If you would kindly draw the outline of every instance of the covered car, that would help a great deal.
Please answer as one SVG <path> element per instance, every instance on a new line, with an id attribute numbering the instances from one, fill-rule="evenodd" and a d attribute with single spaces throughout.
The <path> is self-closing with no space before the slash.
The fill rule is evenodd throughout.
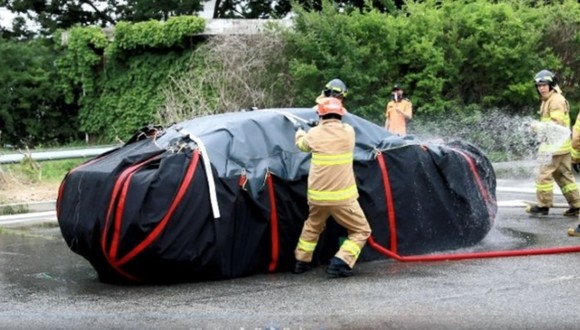
<path id="1" fill-rule="evenodd" d="M 146 127 L 133 136 L 126 144 L 86 162 L 68 173 L 61 184 L 57 204 L 57 217 L 62 234 L 70 249 L 87 259 L 96 270 L 101 281 L 117 283 L 160 283 L 224 279 L 266 272 L 290 271 L 294 263 L 294 251 L 304 222 L 308 216 L 307 179 L 311 154 L 300 152 L 294 144 L 296 126 L 308 130 L 317 117 L 314 109 L 292 108 L 234 112 L 197 118 L 167 127 Z M 491 163 L 477 147 L 465 142 L 424 142 L 411 136 L 401 137 L 387 132 L 381 127 L 350 113 L 342 118 L 355 129 L 354 169 L 360 195 L 359 202 L 371 226 L 373 243 L 400 255 L 416 255 L 471 246 L 481 241 L 492 227 L 497 210 L 495 195 L 496 181 Z M 345 230 L 330 219 L 317 247 L 313 262 L 323 264 L 331 258 L 346 235 Z M 386 258 L 368 244 L 362 251 L 359 262 Z"/>

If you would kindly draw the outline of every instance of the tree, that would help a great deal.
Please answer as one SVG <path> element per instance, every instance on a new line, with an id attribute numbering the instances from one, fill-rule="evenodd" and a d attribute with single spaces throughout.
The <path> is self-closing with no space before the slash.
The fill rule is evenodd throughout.
<path id="1" fill-rule="evenodd" d="M 292 0 L 266 0 L 262 1 L 234 0 L 217 0 L 216 5 L 215 18 L 282 18 L 289 14 L 292 10 Z M 348 11 L 355 10 L 361 11 L 367 9 L 373 8 L 382 12 L 391 12 L 402 7 L 405 2 L 402 0 L 334 0 L 333 2 L 338 6 Z M 294 2 L 307 11 L 318 11 L 322 10 L 322 0 L 298 0 Z"/>
<path id="2" fill-rule="evenodd" d="M 73 138 L 76 130 L 76 107 L 63 105 L 62 94 L 55 86 L 56 74 L 54 66 L 55 52 L 41 40 L 21 41 L 0 40 L 0 71 L 3 77 L 0 81 L 0 130 L 2 134 L 2 143 L 34 145 L 39 142 L 63 142 Z"/>
<path id="3" fill-rule="evenodd" d="M 164 21 L 173 16 L 184 15 L 192 15 L 202 10 L 204 5 L 209 0 L 195 0 L 189 1 L 173 0 L 65 0 L 40 1 L 36 0 L 0 0 L 0 7 L 4 7 L 16 14 L 20 15 L 21 20 L 13 27 L 12 32 L 0 30 L 3 37 L 28 37 L 31 32 L 27 25 L 23 23 L 25 19 L 36 24 L 39 28 L 39 34 L 50 35 L 58 29 L 68 29 L 75 25 L 86 26 L 98 26 L 103 27 L 115 25 L 119 21 L 135 22 L 146 21 L 152 19 Z M 216 0 L 214 18 L 282 18 L 288 15 L 292 10 L 292 0 Z M 404 0 L 333 0 L 335 4 L 347 11 L 357 10 L 362 11 L 372 8 L 384 12 L 392 12 L 400 8 L 404 5 Z M 296 4 L 308 11 L 320 11 L 322 7 L 322 0 L 296 0 Z"/>
<path id="4" fill-rule="evenodd" d="M 155 0 L 80 0 L 58 0 L 48 1 L 26 0 L 0 0 L 0 5 L 15 13 L 22 15 L 32 22 L 38 23 L 41 34 L 50 35 L 58 29 L 67 29 L 75 25 L 88 26 L 92 25 L 104 27 L 113 25 L 120 21 L 138 22 L 152 19 L 165 20 L 172 16 L 183 15 L 191 15 L 203 9 L 203 5 L 206 0 L 194 0 L 190 1 L 174 0 L 159 1 Z"/>

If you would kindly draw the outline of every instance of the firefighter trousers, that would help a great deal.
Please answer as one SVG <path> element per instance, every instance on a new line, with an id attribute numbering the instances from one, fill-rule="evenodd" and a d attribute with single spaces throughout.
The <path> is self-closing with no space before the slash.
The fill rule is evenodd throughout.
<path id="1" fill-rule="evenodd" d="M 369 224 L 358 202 L 355 199 L 353 202 L 345 205 L 309 205 L 309 216 L 305 223 L 297 246 L 295 252 L 295 256 L 297 260 L 310 263 L 321 232 L 325 229 L 327 220 L 331 216 L 335 219 L 337 223 L 347 229 L 348 237 L 341 245 L 335 256 L 347 263 L 352 269 L 356 261 L 371 232 Z"/>
<path id="2" fill-rule="evenodd" d="M 536 193 L 539 207 L 553 207 L 553 182 L 556 181 L 569 205 L 576 208 L 580 206 L 580 193 L 573 174 L 571 166 L 571 155 L 568 153 L 563 155 L 553 155 L 550 163 L 546 164 L 540 166 L 538 174 L 536 178 Z"/>

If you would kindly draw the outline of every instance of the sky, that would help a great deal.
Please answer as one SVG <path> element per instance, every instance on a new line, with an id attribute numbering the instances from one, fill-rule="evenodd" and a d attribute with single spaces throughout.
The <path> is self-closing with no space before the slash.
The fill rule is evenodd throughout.
<path id="1" fill-rule="evenodd" d="M 0 7 L 0 26 L 7 28 L 11 28 L 13 19 L 16 15 L 9 11 L 4 7 Z M 201 16 L 206 18 L 211 19 L 213 15 L 213 9 L 215 5 L 216 1 L 214 0 L 208 0 L 205 6 L 205 10 L 200 13 Z"/>
<path id="2" fill-rule="evenodd" d="M 7 10 L 3 7 L 0 7 L 0 26 L 7 28 L 11 27 L 12 25 L 12 19 L 16 16 Z"/>

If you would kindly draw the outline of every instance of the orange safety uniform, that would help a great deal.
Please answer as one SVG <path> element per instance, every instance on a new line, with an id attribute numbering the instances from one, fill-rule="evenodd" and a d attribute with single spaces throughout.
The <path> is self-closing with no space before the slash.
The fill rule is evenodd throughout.
<path id="1" fill-rule="evenodd" d="M 359 196 L 353 169 L 353 156 L 355 141 L 355 133 L 353 127 L 337 119 L 323 119 L 319 125 L 310 129 L 308 133 L 302 130 L 298 130 L 295 137 L 295 144 L 301 151 L 312 152 L 308 181 L 308 190 L 309 216 L 304 225 L 299 241 L 295 250 L 295 256 L 298 261 L 311 262 L 320 234 L 325 228 L 328 217 L 332 216 L 339 224 L 347 229 L 348 237 L 341 245 L 335 256 L 342 260 L 352 269 L 371 232 L 368 222 L 357 200 Z"/>
<path id="2" fill-rule="evenodd" d="M 399 101 L 391 100 L 385 108 L 385 129 L 391 133 L 398 134 L 402 136 L 406 135 L 406 124 L 408 120 L 412 119 L 412 103 L 408 99 L 404 98 Z M 401 112 L 397 112 L 398 108 Z"/>
<path id="3" fill-rule="evenodd" d="M 539 207 L 552 207 L 553 201 L 553 181 L 555 180 L 567 201 L 570 206 L 575 208 L 580 207 L 580 193 L 573 174 L 571 166 L 571 142 L 569 137 L 562 144 L 558 145 L 551 145 L 544 143 L 540 145 L 538 154 L 551 154 L 551 162 L 547 164 L 540 164 L 539 172 L 536 178 L 536 193 Z M 543 97 L 540 109 L 540 122 L 551 122 L 570 128 L 569 107 L 567 100 L 560 94 L 553 90 L 544 99 Z"/>

